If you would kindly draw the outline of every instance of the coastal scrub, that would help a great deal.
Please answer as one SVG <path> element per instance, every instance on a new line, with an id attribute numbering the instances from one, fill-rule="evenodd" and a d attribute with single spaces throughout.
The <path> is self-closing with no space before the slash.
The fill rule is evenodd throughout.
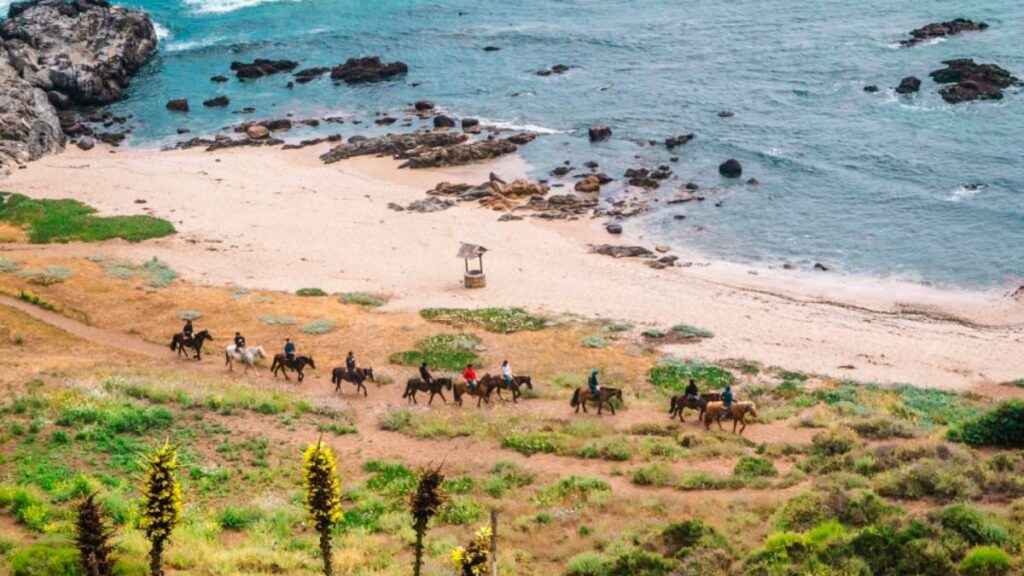
<path id="1" fill-rule="evenodd" d="M 420 314 L 425 320 L 452 326 L 458 328 L 470 326 L 478 327 L 492 333 L 507 334 L 526 331 L 538 331 L 544 329 L 547 324 L 545 319 L 532 315 L 520 308 L 494 308 L 472 309 L 444 308 L 428 308 L 421 310 Z"/>
<path id="2" fill-rule="evenodd" d="M 0 220 L 28 228 L 30 242 L 40 244 L 58 242 L 62 243 L 74 241 L 95 242 L 118 238 L 133 242 L 168 236 L 175 233 L 173 225 L 168 221 L 148 216 L 119 216 L 105 217 L 97 216 L 95 209 L 76 200 L 67 199 L 57 200 L 36 200 L 20 194 L 0 193 Z"/>

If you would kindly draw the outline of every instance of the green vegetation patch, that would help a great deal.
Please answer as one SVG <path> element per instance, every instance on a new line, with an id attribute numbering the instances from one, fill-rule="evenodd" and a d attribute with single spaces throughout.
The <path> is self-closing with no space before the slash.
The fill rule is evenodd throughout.
<path id="1" fill-rule="evenodd" d="M 319 288 L 301 288 L 296 291 L 296 295 L 300 297 L 322 297 L 327 296 L 327 293 L 323 290 Z"/>
<path id="2" fill-rule="evenodd" d="M 718 390 L 734 383 L 734 376 L 728 371 L 712 364 L 708 364 L 698 361 L 686 361 L 670 358 L 663 358 L 656 366 L 650 369 L 648 376 L 650 383 L 660 390 L 666 393 L 682 393 L 690 379 L 694 379 L 702 389 Z"/>
<path id="3" fill-rule="evenodd" d="M 949 430 L 948 437 L 952 440 L 965 443 L 974 446 L 993 446 L 1011 448 L 1024 448 L 1024 400 L 1014 399 L 1002 403 L 995 409 L 987 413 L 965 421 Z"/>
<path id="4" fill-rule="evenodd" d="M 132 242 L 168 236 L 176 232 L 173 225 L 168 221 L 148 216 L 124 216 L 102 217 L 96 215 L 96 210 L 76 200 L 67 199 L 57 200 L 37 200 L 18 194 L 0 194 L 0 220 L 28 228 L 30 242 L 37 244 L 74 241 L 93 242 L 119 238 Z"/>
<path id="5" fill-rule="evenodd" d="M 612 489 L 604 480 L 590 476 L 570 475 L 559 480 L 556 484 L 541 490 L 531 499 L 531 503 L 541 506 L 547 506 L 570 498 L 574 501 L 585 501 L 596 493 L 608 493 Z"/>
<path id="6" fill-rule="evenodd" d="M 73 274 L 71 269 L 61 266 L 49 266 L 43 269 L 27 269 L 20 272 L 19 276 L 25 279 L 30 283 L 43 286 L 48 286 L 60 283 L 72 277 Z"/>
<path id="7" fill-rule="evenodd" d="M 19 271 L 21 268 L 21 264 L 5 258 L 0 258 L 0 273 L 11 273 Z"/>
<path id="8" fill-rule="evenodd" d="M 373 308 L 380 307 L 387 303 L 387 298 L 382 295 L 364 292 L 351 292 L 342 294 L 338 298 L 339 302 L 344 304 L 357 305 L 369 308 Z"/>
<path id="9" fill-rule="evenodd" d="M 298 324 L 298 319 L 294 317 L 286 316 L 261 315 L 256 318 L 262 324 L 273 326 L 285 326 Z"/>
<path id="10" fill-rule="evenodd" d="M 319 319 L 308 322 L 301 329 L 301 333 L 309 335 L 322 335 L 332 332 L 337 326 L 334 321 L 327 319 Z"/>
<path id="11" fill-rule="evenodd" d="M 415 350 L 395 353 L 389 357 L 389 363 L 406 366 L 418 366 L 423 362 L 427 362 L 432 369 L 451 371 L 460 371 L 469 363 L 479 364 L 479 358 L 475 351 L 481 344 L 481 340 L 477 336 L 470 334 L 439 334 L 417 341 Z"/>
<path id="12" fill-rule="evenodd" d="M 544 329 L 548 322 L 543 318 L 532 315 L 520 308 L 494 308 L 472 309 L 442 308 L 430 308 L 421 310 L 420 314 L 425 320 L 462 328 L 472 326 L 481 328 L 491 333 L 508 334 L 526 331 L 538 331 Z"/>

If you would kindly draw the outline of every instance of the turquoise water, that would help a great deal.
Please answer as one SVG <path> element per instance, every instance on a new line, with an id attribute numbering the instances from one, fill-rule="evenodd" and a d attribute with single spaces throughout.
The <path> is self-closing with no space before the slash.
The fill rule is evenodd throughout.
<path id="1" fill-rule="evenodd" d="M 673 168 L 681 180 L 665 185 L 659 195 L 668 196 L 687 180 L 723 190 L 708 193 L 706 203 L 660 207 L 627 227 L 644 226 L 648 237 L 694 247 L 719 258 L 762 264 L 826 262 L 838 272 L 892 277 L 941 285 L 992 287 L 1019 284 L 1024 273 L 1024 93 L 1011 90 L 1002 102 L 947 106 L 926 74 L 948 57 L 970 57 L 999 64 L 1024 78 L 1024 3 L 1015 0 L 802 2 L 792 0 L 602 1 L 380 1 L 134 0 L 153 15 L 163 34 L 160 54 L 135 82 L 129 98 L 115 108 L 135 115 L 134 146 L 151 146 L 176 141 L 179 126 L 200 134 L 241 120 L 229 110 L 202 110 L 199 101 L 222 93 L 230 96 L 233 108 L 256 106 L 256 117 L 347 115 L 366 119 L 381 111 L 398 112 L 416 99 L 431 98 L 447 112 L 551 132 L 522 150 L 539 177 L 566 159 L 578 166 L 591 159 L 616 178 L 628 167 L 653 167 L 679 155 Z M 409 63 L 411 73 L 400 81 L 356 87 L 334 86 L 327 78 L 289 91 L 286 76 L 216 85 L 208 77 L 228 73 L 229 61 L 266 57 L 296 59 L 305 67 L 337 64 L 352 56 L 371 54 Z M 961 16 L 990 22 L 990 30 L 908 50 L 894 47 L 913 27 Z M 759 187 L 719 178 L 716 166 L 729 156 L 739 159 Z M 687 132 L 697 133 L 696 140 L 673 153 L 641 143 Z M 921 94 L 897 98 L 890 89 L 910 73 L 925 79 Z M 587 125 L 607 124 L 616 132 L 612 142 L 594 145 L 586 140 Z M 166 99 L 189 97 L 194 111 L 185 117 L 164 110 Z M 575 67 L 563 76 L 538 77 L 533 72 L 559 62 Z M 324 128 L 348 136 L 374 129 L 347 124 Z M 883 88 L 877 95 L 862 92 L 867 83 Z M 722 109 L 735 112 L 733 119 L 718 118 Z M 495 53 L 481 50 L 487 44 L 502 47 Z"/>

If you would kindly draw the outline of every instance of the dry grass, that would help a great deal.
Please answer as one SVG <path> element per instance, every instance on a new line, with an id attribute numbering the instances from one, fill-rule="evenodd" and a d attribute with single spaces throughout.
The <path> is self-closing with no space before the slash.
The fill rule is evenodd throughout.
<path id="1" fill-rule="evenodd" d="M 0 243 L 26 243 L 28 240 L 28 234 L 22 227 L 5 222 L 0 222 Z"/>

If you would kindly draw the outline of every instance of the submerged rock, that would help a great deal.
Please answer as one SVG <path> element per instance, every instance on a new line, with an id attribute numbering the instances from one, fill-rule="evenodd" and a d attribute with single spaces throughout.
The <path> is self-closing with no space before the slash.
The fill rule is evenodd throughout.
<path id="1" fill-rule="evenodd" d="M 612 130 L 608 127 L 598 125 L 600 126 L 593 126 L 588 129 L 588 135 L 591 142 L 596 142 L 605 141 L 611 138 L 612 134 Z"/>
<path id="2" fill-rule="evenodd" d="M 307 68 L 299 71 L 294 74 L 295 82 L 301 84 L 309 83 L 330 71 L 330 68 L 326 67 L 316 67 L 312 68 Z"/>
<path id="3" fill-rule="evenodd" d="M 695 138 L 695 134 L 690 133 L 668 138 L 665 141 L 665 146 L 670 150 L 678 146 L 681 146 L 687 144 Z"/>
<path id="4" fill-rule="evenodd" d="M 894 89 L 897 94 L 905 95 L 915 93 L 919 91 L 921 84 L 921 80 L 913 76 L 909 76 L 902 79 L 899 85 Z"/>
<path id="5" fill-rule="evenodd" d="M 433 126 L 436 128 L 454 128 L 456 124 L 455 120 L 448 116 L 441 114 L 443 115 L 438 115 L 433 118 Z"/>
<path id="6" fill-rule="evenodd" d="M 742 174 L 742 167 L 739 161 L 735 159 L 729 159 L 721 164 L 719 167 L 719 172 L 723 177 L 732 178 L 739 178 Z"/>
<path id="7" fill-rule="evenodd" d="M 877 85 L 866 85 L 863 89 L 864 92 L 871 93 L 875 93 L 879 91 L 879 89 Z"/>
<path id="8" fill-rule="evenodd" d="M 203 104 L 206 107 L 227 107 L 230 103 L 230 99 L 226 96 L 217 96 L 217 97 L 204 101 Z"/>
<path id="9" fill-rule="evenodd" d="M 299 66 L 299 63 L 291 60 L 279 60 L 257 59 L 249 63 L 236 61 L 231 63 L 230 68 L 236 75 L 241 80 L 255 79 L 280 73 L 290 72 Z"/>
<path id="10" fill-rule="evenodd" d="M 975 100 L 997 100 L 1003 98 L 1003 89 L 1017 85 L 1021 82 L 1008 71 L 995 64 L 978 64 L 972 59 L 955 59 L 942 62 L 947 67 L 930 73 L 931 78 L 936 82 L 942 84 L 954 84 L 939 91 L 944 100 L 949 103 L 958 103 Z"/>
<path id="11" fill-rule="evenodd" d="M 165 106 L 167 110 L 178 112 L 188 112 L 190 108 L 189 109 L 189 104 L 187 99 L 174 99 L 167 102 Z"/>
<path id="12" fill-rule="evenodd" d="M 331 71 L 331 79 L 335 81 L 343 81 L 350 84 L 381 81 L 409 72 L 406 64 L 400 61 L 385 64 L 376 56 L 359 58 L 350 58 L 344 64 L 334 67 Z"/>
<path id="13" fill-rule="evenodd" d="M 900 42 L 901 46 L 908 47 L 937 38 L 941 38 L 958 34 L 965 32 L 972 32 L 983 31 L 990 26 L 984 22 L 976 22 L 971 20 L 960 18 L 945 22 L 932 23 L 920 28 L 914 30 L 910 32 L 911 38 Z"/>

